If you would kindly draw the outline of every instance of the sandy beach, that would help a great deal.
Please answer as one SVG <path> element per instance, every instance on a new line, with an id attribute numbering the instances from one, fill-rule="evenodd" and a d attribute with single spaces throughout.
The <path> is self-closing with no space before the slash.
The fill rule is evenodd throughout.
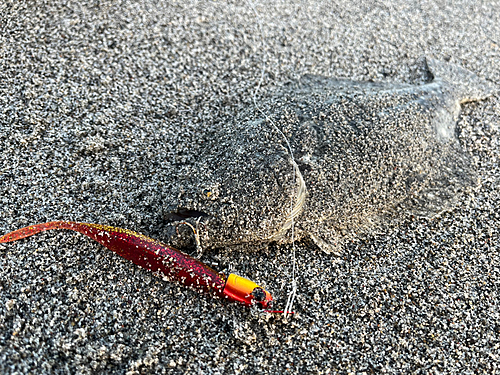
<path id="1" fill-rule="evenodd" d="M 133 230 L 166 242 L 171 240 L 164 214 L 189 201 L 189 188 L 199 177 L 190 166 L 204 161 L 236 170 L 246 159 L 233 153 L 223 160 L 211 159 L 202 148 L 227 123 L 245 117 L 256 101 L 265 101 L 266 95 L 308 74 L 384 84 L 414 84 L 419 78 L 422 58 L 429 57 L 467 69 L 494 87 L 500 87 L 500 2 L 435 2 L 345 3 L 321 2 L 223 2 L 146 0 L 44 1 L 5 0 L 0 6 L 0 235 L 34 223 L 63 220 L 105 224 Z M 251 374 L 500 373 L 500 96 L 498 92 L 483 100 L 461 104 L 455 135 L 469 159 L 477 181 L 440 215 L 427 219 L 408 214 L 400 220 L 386 223 L 383 231 L 347 241 L 339 252 L 326 253 L 306 237 L 296 243 L 297 293 L 293 316 L 286 318 L 213 298 L 158 278 L 81 235 L 65 231 L 50 231 L 14 243 L 0 244 L 0 374 L 56 373 L 181 374 Z M 272 242 L 245 246 L 206 247 L 200 260 L 223 273 L 232 272 L 256 281 L 273 294 L 278 309 L 284 308 L 291 283 L 293 263 L 291 245 Z M 247 211 L 244 196 L 238 197 L 241 222 L 252 223 L 252 212 L 261 209 L 250 194 Z M 263 211 L 271 224 L 288 212 Z M 286 153 L 286 147 L 270 142 L 269 154 Z M 282 202 L 289 202 L 288 191 L 283 187 Z M 289 165 L 276 163 L 284 171 Z"/>

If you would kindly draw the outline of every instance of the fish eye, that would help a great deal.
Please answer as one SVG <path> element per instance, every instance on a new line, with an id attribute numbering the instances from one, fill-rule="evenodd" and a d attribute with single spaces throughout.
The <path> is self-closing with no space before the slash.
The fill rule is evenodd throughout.
<path id="1" fill-rule="evenodd" d="M 259 287 L 257 287 L 253 289 L 252 293 L 251 293 L 254 298 L 255 301 L 260 302 L 264 301 L 266 299 L 266 295 L 265 291 L 261 288 Z"/>

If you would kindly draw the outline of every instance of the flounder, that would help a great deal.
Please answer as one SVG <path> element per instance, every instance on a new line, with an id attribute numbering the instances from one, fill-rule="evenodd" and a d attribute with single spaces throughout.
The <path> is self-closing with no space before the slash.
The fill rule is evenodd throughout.
<path id="1" fill-rule="evenodd" d="M 288 241 L 292 238 L 286 233 L 295 219 L 295 238 L 310 237 L 324 251 L 336 251 L 346 239 L 384 227 L 385 222 L 410 215 L 430 217 L 450 207 L 459 193 L 476 184 L 469 158 L 458 142 L 456 125 L 461 103 L 485 99 L 497 90 L 494 86 L 459 66 L 426 59 L 426 65 L 433 78 L 430 82 L 418 85 L 348 81 L 317 76 L 306 76 L 297 82 L 283 86 L 259 104 L 261 108 L 251 108 L 209 136 L 199 152 L 198 162 L 187 171 L 182 182 L 176 185 L 178 201 L 166 206 L 167 232 L 172 242 L 180 241 L 173 229 L 179 221 L 199 222 L 202 246 L 211 247 L 274 241 Z M 282 135 L 274 128 L 273 124 L 288 137 L 296 162 L 294 166 Z"/>

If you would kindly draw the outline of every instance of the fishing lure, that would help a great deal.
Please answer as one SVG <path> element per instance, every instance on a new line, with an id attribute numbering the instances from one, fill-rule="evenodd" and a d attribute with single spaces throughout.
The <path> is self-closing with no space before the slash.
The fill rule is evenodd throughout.
<path id="1" fill-rule="evenodd" d="M 65 229 L 79 232 L 91 238 L 122 257 L 131 261 L 137 265 L 152 272 L 158 276 L 166 278 L 210 295 L 249 305 L 257 304 L 265 309 L 271 307 L 272 301 L 271 294 L 252 281 L 242 277 L 232 274 L 227 277 L 201 262 L 178 250 L 146 236 L 129 230 L 104 225 L 64 221 L 54 221 L 46 223 L 29 226 L 6 234 L 0 238 L 0 243 L 11 242 L 28 237 L 43 231 L 55 229 Z M 268 312 L 282 313 L 282 311 L 264 310 Z"/>

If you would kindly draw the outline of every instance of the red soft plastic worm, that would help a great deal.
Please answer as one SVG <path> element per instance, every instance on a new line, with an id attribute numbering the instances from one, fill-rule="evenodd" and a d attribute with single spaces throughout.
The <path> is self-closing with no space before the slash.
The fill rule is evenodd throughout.
<path id="1" fill-rule="evenodd" d="M 79 232 L 93 239 L 124 258 L 129 260 L 143 268 L 197 290 L 219 297 L 243 303 L 247 305 L 258 303 L 265 308 L 270 306 L 272 299 L 271 295 L 252 281 L 232 274 L 227 277 L 199 261 L 178 250 L 146 236 L 129 230 L 97 224 L 82 223 L 67 221 L 55 221 L 46 223 L 29 226 L 12 232 L 0 237 L 0 243 L 10 242 L 31 236 L 40 232 L 53 229 L 66 229 Z"/>

